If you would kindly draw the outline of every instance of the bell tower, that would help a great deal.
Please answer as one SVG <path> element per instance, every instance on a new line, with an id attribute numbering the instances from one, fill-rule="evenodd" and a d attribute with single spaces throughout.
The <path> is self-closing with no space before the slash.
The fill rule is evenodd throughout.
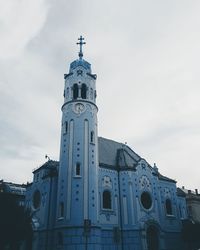
<path id="1" fill-rule="evenodd" d="M 98 222 L 98 149 L 97 126 L 97 113 L 98 109 L 96 105 L 96 75 L 92 74 L 90 62 L 89 63 L 83 59 L 83 51 L 84 39 L 81 35 L 77 44 L 80 48 L 78 54 L 79 58 L 71 63 L 70 66 L 69 73 L 64 75 L 65 82 L 64 91 L 64 103 L 62 107 L 62 121 L 61 136 L 60 159 L 58 185 L 57 206 L 57 218 L 56 223 L 57 227 L 84 228 L 84 223 L 88 221 L 91 226 L 96 226 Z"/>

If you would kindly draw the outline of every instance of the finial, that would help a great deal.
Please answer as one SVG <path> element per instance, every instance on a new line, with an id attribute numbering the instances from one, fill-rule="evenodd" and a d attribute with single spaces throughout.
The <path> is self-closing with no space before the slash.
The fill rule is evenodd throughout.
<path id="1" fill-rule="evenodd" d="M 79 58 L 81 59 L 83 57 L 82 46 L 87 43 L 83 41 L 85 40 L 84 39 L 81 35 L 79 39 L 78 37 L 79 42 L 77 42 L 77 45 L 80 45 Z"/>
<path id="2" fill-rule="evenodd" d="M 154 167 L 153 165 L 155 171 L 158 172 L 158 168 L 156 164 L 157 163 L 154 163 Z"/>
<path id="3" fill-rule="evenodd" d="M 47 160 L 50 161 L 50 157 L 47 155 L 45 155 L 45 159 L 49 159 Z"/>

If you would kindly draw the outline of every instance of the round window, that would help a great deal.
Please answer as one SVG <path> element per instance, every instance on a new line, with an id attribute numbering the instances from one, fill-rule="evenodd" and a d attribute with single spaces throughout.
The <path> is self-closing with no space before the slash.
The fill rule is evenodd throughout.
<path id="1" fill-rule="evenodd" d="M 33 195 L 33 206 L 36 210 L 40 205 L 41 201 L 41 195 L 39 191 L 40 190 L 36 190 Z"/>
<path id="2" fill-rule="evenodd" d="M 142 206 L 146 209 L 150 209 L 152 205 L 152 201 L 151 196 L 149 192 L 143 192 L 141 195 L 141 200 Z"/>

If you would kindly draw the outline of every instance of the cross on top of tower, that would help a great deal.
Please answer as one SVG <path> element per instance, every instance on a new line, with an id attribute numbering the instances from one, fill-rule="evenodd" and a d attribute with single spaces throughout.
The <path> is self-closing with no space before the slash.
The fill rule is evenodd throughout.
<path id="1" fill-rule="evenodd" d="M 79 42 L 77 42 L 77 45 L 80 45 L 79 58 L 81 59 L 83 57 L 82 46 L 87 43 L 83 41 L 85 40 L 84 39 L 81 35 L 79 39 L 78 37 Z"/>

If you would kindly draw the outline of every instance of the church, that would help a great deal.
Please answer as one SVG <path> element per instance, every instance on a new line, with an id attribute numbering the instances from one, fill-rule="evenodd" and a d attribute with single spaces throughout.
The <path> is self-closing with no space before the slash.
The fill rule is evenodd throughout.
<path id="1" fill-rule="evenodd" d="M 184 195 L 177 191 L 176 181 L 161 174 L 156 165 L 152 166 L 143 158 L 131 149 L 128 145 L 98 136 L 98 127 L 97 118 L 98 108 L 96 104 L 97 91 L 96 86 L 97 75 L 92 72 L 90 63 L 83 59 L 83 52 L 84 38 L 80 36 L 78 44 L 80 48 L 77 60 L 73 61 L 70 65 L 68 73 L 64 74 L 64 101 L 62 108 L 60 155 L 59 161 L 49 160 L 41 166 L 33 171 L 33 181 L 27 188 L 25 206 L 31 210 L 33 231 L 33 250 L 79 250 L 83 249 L 90 250 L 176 250 L 184 249 L 181 238 L 182 220 L 187 218 L 186 204 Z"/>

